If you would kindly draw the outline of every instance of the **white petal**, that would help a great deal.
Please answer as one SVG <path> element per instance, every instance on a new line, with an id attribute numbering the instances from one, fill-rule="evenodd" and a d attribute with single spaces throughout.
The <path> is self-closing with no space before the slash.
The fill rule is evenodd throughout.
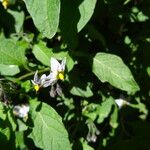
<path id="1" fill-rule="evenodd" d="M 46 74 L 43 74 L 40 79 L 42 79 L 40 80 L 46 79 Z"/>
<path id="2" fill-rule="evenodd" d="M 57 80 L 57 71 L 50 73 L 51 78 L 49 79 L 53 80 Z"/>
<path id="3" fill-rule="evenodd" d="M 53 74 L 51 72 L 46 78 L 46 80 L 50 80 L 53 76 Z"/>
<path id="4" fill-rule="evenodd" d="M 57 82 L 57 78 L 55 74 L 52 74 L 53 78 L 50 79 L 50 84 L 53 85 Z"/>
<path id="5" fill-rule="evenodd" d="M 35 85 L 37 84 L 32 80 L 31 81 L 33 85 Z"/>
<path id="6" fill-rule="evenodd" d="M 45 81 L 42 86 L 45 88 L 46 87 L 50 86 L 52 82 L 53 81 L 48 80 L 50 81 Z"/>
<path id="7" fill-rule="evenodd" d="M 34 75 L 34 82 L 37 82 L 38 80 L 38 70 L 37 70 Z"/>
<path id="8" fill-rule="evenodd" d="M 126 101 L 122 99 L 117 99 L 116 98 L 115 103 L 118 105 L 119 109 L 123 107 L 126 103 Z"/>
<path id="9" fill-rule="evenodd" d="M 57 71 L 60 65 L 60 64 L 56 59 L 52 57 L 50 62 L 51 66 L 51 70 L 52 72 Z"/>

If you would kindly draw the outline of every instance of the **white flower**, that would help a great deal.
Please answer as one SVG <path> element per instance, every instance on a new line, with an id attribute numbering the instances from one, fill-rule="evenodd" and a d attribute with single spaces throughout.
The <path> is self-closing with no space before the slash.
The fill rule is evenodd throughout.
<path id="1" fill-rule="evenodd" d="M 24 118 L 28 117 L 28 113 L 30 108 L 29 107 L 28 105 L 24 104 L 20 105 L 18 105 L 14 106 L 13 110 L 13 114 L 18 117 L 20 118 Z"/>
<path id="2" fill-rule="evenodd" d="M 129 104 L 129 102 L 125 101 L 126 100 L 119 98 L 121 99 L 115 99 L 115 102 L 119 108 L 120 109 L 124 106 Z"/>
<path id="3" fill-rule="evenodd" d="M 30 81 L 33 83 L 34 87 L 34 89 L 37 91 L 35 92 L 40 91 L 38 90 L 42 87 L 54 86 L 54 84 L 56 84 L 58 80 L 64 80 L 64 73 L 66 61 L 66 58 L 65 58 L 60 62 L 54 58 L 52 57 L 50 61 L 51 71 L 49 75 L 47 77 L 44 73 L 39 79 L 38 75 L 38 71 L 35 72 L 34 79 Z"/>
<path id="4" fill-rule="evenodd" d="M 36 92 L 42 87 L 48 87 L 50 84 L 50 76 L 46 76 L 44 73 L 39 79 L 38 75 L 38 71 L 36 71 L 34 77 L 34 79 L 30 81 L 34 84 L 34 90 L 35 88 Z"/>
<path id="5" fill-rule="evenodd" d="M 64 73 L 66 61 L 66 58 L 65 58 L 60 62 L 54 58 L 52 57 L 50 61 L 51 71 L 50 75 L 48 76 L 47 76 L 50 80 L 50 85 L 54 85 L 57 81 L 57 80 L 61 79 L 59 80 L 64 80 Z"/>

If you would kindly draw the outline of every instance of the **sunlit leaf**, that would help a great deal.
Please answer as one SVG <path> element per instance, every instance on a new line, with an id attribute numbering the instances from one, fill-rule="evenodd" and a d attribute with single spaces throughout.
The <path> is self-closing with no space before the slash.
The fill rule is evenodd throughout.
<path id="1" fill-rule="evenodd" d="M 0 64 L 0 73 L 1 75 L 5 75 L 12 76 L 18 74 L 20 71 L 19 67 L 16 65 L 6 65 Z"/>
<path id="2" fill-rule="evenodd" d="M 37 101 L 32 101 L 31 106 L 31 116 L 33 120 L 34 124 L 34 126 L 30 135 L 28 136 L 33 139 L 36 146 L 42 149 L 47 150 L 64 150 L 65 147 L 65 150 L 71 150 L 67 132 L 65 129 L 61 118 L 54 109 L 45 103 L 35 102 Z"/>
<path id="3" fill-rule="evenodd" d="M 47 48 L 44 43 L 40 43 L 35 45 L 34 45 L 33 49 L 33 53 L 38 60 L 42 63 L 47 66 L 50 66 L 50 58 L 51 58 L 53 53 L 52 50 L 52 49 Z"/>
<path id="4" fill-rule="evenodd" d="M 22 149 L 26 149 L 27 148 L 24 142 L 24 132 L 20 132 L 19 131 L 15 132 L 16 142 L 16 147 Z"/>
<path id="5" fill-rule="evenodd" d="M 103 82 L 108 82 L 115 87 L 128 92 L 130 93 L 134 93 L 139 90 L 139 87 L 135 81 L 130 70 L 129 69 L 123 62 L 121 58 L 117 56 L 112 54 L 102 53 L 97 53 L 93 60 L 93 71 L 96 76 Z"/>
<path id="6" fill-rule="evenodd" d="M 118 108 L 115 104 L 114 106 L 114 109 L 110 117 L 110 123 L 109 121 L 110 125 L 114 128 L 117 128 L 118 126 L 118 120 L 117 122 L 118 116 Z"/>
<path id="7" fill-rule="evenodd" d="M 15 20 L 14 19 L 15 23 L 15 27 L 16 33 L 18 33 L 23 29 L 23 25 L 25 17 L 24 12 L 22 11 L 18 11 L 9 9 L 8 12 L 13 16 Z"/>
<path id="8" fill-rule="evenodd" d="M 82 29 L 87 23 L 90 19 L 94 12 L 94 10 L 97 0 L 85 0 L 82 2 L 81 3 L 79 6 L 80 18 L 80 19 L 77 25 L 78 32 L 82 30 Z"/>
<path id="9" fill-rule="evenodd" d="M 75 87 L 75 86 L 71 89 L 70 93 L 71 91 L 71 94 L 78 96 L 85 97 L 89 97 L 93 96 L 93 92 L 91 90 L 89 85 L 87 85 L 86 89 L 82 89 L 78 87 Z"/>
<path id="10" fill-rule="evenodd" d="M 98 123 L 102 123 L 107 116 L 108 118 L 108 116 L 111 111 L 113 104 L 114 106 L 114 101 L 112 97 L 105 99 L 101 104 L 99 107 L 98 106 L 96 112 L 98 116 L 98 120 L 97 121 Z"/>
<path id="11" fill-rule="evenodd" d="M 16 42 L 12 40 L 8 39 L 1 39 L 0 42 L 0 64 L 9 65 L 15 65 L 22 66 L 26 64 L 25 49 L 26 51 L 27 45 L 25 42 Z"/>
<path id="12" fill-rule="evenodd" d="M 52 38 L 55 34 L 57 31 L 58 26 L 59 22 L 60 6 L 60 0 L 35 0 L 26 0 L 23 2 L 25 2 L 27 9 L 29 12 L 33 20 L 35 25 L 38 29 L 44 36 L 48 38 Z"/>

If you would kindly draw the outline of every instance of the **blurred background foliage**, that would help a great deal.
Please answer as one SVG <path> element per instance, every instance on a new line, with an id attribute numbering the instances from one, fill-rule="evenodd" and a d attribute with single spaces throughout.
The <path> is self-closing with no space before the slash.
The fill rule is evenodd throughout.
<path id="1" fill-rule="evenodd" d="M 69 149 L 78 150 L 112 150 L 116 149 L 129 150 L 150 150 L 150 119 L 149 115 L 150 103 L 150 20 L 150 0 L 49 0 L 23 0 L 2 0 L 0 6 L 0 110 L 0 146 L 6 149 L 45 149 L 65 150 Z M 35 91 L 31 82 L 33 78 L 35 71 L 38 70 L 40 75 L 44 73 L 49 74 L 50 70 L 50 59 L 52 56 L 60 60 L 66 57 L 67 59 L 64 82 L 58 81 L 62 89 L 62 95 L 52 98 L 49 94 L 50 88 L 42 88 L 37 94 Z M 16 105 L 27 104 L 31 107 L 28 115 L 28 119 L 21 119 L 13 115 L 13 107 Z M 125 100 L 125 104 L 118 107 L 115 99 Z"/>

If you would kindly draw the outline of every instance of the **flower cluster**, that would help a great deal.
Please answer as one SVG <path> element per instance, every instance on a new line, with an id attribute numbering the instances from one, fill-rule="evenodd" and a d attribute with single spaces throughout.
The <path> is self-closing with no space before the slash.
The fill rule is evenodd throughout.
<path id="1" fill-rule="evenodd" d="M 50 95 L 51 97 L 55 97 L 57 93 L 59 96 L 61 93 L 61 89 L 58 83 L 57 82 L 58 80 L 62 80 L 63 82 L 64 78 L 64 74 L 66 61 L 66 58 L 62 59 L 60 63 L 57 59 L 56 59 L 52 57 L 50 61 L 50 66 L 51 70 L 49 75 L 47 77 L 46 74 L 43 74 L 39 79 L 38 75 L 38 71 L 35 72 L 34 79 L 30 81 L 33 83 L 34 87 L 34 89 L 37 91 L 35 92 L 39 91 L 40 88 L 43 88 L 51 86 Z"/>

